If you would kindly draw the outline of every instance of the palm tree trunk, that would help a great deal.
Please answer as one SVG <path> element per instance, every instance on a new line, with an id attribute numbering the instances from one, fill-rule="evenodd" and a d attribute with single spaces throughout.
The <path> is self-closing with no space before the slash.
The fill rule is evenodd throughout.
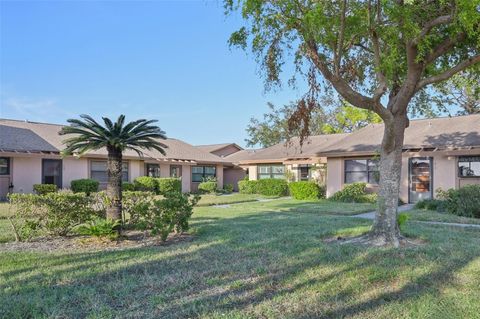
<path id="1" fill-rule="evenodd" d="M 109 204 L 106 211 L 107 219 L 112 220 L 121 220 L 122 208 L 122 151 L 113 147 L 108 147 L 108 158 L 107 167 L 108 177 L 107 192 L 107 196 L 109 200 Z"/>

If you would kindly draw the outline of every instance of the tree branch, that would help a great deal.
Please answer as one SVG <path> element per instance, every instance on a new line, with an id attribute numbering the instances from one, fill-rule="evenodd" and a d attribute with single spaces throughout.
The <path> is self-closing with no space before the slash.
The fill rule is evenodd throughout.
<path id="1" fill-rule="evenodd" d="M 426 58 L 425 60 L 426 64 L 428 64 L 434 61 L 439 57 L 454 47 L 456 43 L 463 41 L 466 37 L 466 34 L 463 32 L 460 33 L 455 36 L 457 37 L 451 38 L 449 37 L 447 38 L 439 44 L 437 46 Z"/>
<path id="2" fill-rule="evenodd" d="M 415 91 L 418 91 L 424 87 L 428 85 L 440 82 L 446 80 L 454 75 L 477 63 L 480 63 L 480 54 L 469 58 L 461 62 L 455 66 L 442 73 L 424 79 L 418 82 L 415 88 Z"/>
<path id="3" fill-rule="evenodd" d="M 426 23 L 420 33 L 412 42 L 414 45 L 418 45 L 421 40 L 436 26 L 443 24 L 447 24 L 453 21 L 453 17 L 450 15 L 446 15 L 444 16 L 440 16 Z"/>
<path id="4" fill-rule="evenodd" d="M 313 40 L 306 40 L 306 52 L 312 62 L 319 70 L 325 78 L 327 80 L 333 85 L 340 95 L 353 105 L 360 108 L 376 112 L 382 119 L 386 120 L 391 118 L 392 114 L 382 105 L 380 101 L 375 101 L 373 98 L 365 96 L 354 90 L 352 88 L 344 79 L 336 75 L 330 71 L 324 58 L 319 55 L 317 47 Z"/>
<path id="5" fill-rule="evenodd" d="M 345 32 L 345 24 L 346 8 L 346 4 L 347 6 L 346 0 L 343 0 L 342 5 L 342 9 L 340 17 L 340 27 L 338 37 L 338 41 L 336 46 L 334 64 L 335 70 L 335 74 L 338 76 L 340 73 L 340 67 L 343 51 Z"/>
<path id="6" fill-rule="evenodd" d="M 374 54 L 374 58 L 375 70 L 378 84 L 373 94 L 373 99 L 376 101 L 380 101 L 381 97 L 387 90 L 387 81 L 381 69 L 380 45 L 377 33 L 372 27 L 371 30 L 371 34 Z M 377 15 L 376 19 L 378 23 L 380 23 L 381 15 L 380 6 L 377 0 Z M 370 10 L 370 5 L 369 8 Z"/>

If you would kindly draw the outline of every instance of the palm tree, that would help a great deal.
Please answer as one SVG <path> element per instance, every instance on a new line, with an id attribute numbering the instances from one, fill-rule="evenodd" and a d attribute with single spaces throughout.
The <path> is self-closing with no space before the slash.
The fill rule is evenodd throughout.
<path id="1" fill-rule="evenodd" d="M 157 122 L 156 120 L 149 120 L 141 119 L 125 124 L 125 115 L 120 115 L 114 124 L 109 118 L 103 117 L 104 125 L 100 124 L 90 116 L 86 115 L 80 115 L 81 119 L 68 119 L 69 126 L 64 126 L 59 133 L 61 135 L 75 135 L 63 141 L 66 146 L 62 153 L 64 155 L 78 154 L 80 156 L 89 151 L 106 148 L 108 153 L 107 172 L 108 179 L 107 190 L 107 196 L 109 199 L 109 203 L 107 207 L 107 218 L 113 220 L 120 220 L 122 211 L 122 152 L 128 149 L 133 150 L 139 154 L 139 156 L 143 156 L 142 149 L 152 150 L 156 150 L 165 155 L 165 149 L 167 146 L 159 141 L 159 139 L 166 139 L 165 133 L 157 126 L 151 124 Z"/>

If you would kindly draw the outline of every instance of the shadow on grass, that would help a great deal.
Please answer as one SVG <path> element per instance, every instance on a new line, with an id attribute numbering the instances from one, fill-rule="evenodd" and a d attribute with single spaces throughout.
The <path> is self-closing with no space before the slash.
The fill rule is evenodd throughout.
<path id="1" fill-rule="evenodd" d="M 208 217 L 196 217 L 192 223 L 197 236 L 196 240 L 166 247 L 157 247 L 119 251 L 71 254 L 4 254 L 0 285 L 0 317 L 140 317 L 179 318 L 217 315 L 230 312 L 255 317 L 313 317 L 326 318 L 347 317 L 360 312 L 372 313 L 392 302 L 414 301 L 426 294 L 436 294 L 451 283 L 453 274 L 480 256 L 480 250 L 474 240 L 468 241 L 463 230 L 449 230 L 448 234 L 435 228 L 412 224 L 408 231 L 411 236 L 425 236 L 432 244 L 413 249 L 376 249 L 345 245 L 325 245 L 322 238 L 338 233 L 363 231 L 371 222 L 359 220 L 297 213 L 289 208 L 281 212 L 269 211 L 230 218 Z M 407 282 L 397 289 L 393 284 L 399 275 L 412 272 Z M 417 270 L 430 266 L 431 271 L 417 275 Z M 469 232 L 470 236 L 480 241 L 480 233 Z M 366 299 L 362 295 L 369 292 L 374 296 Z M 378 291 L 378 285 L 386 288 Z"/>

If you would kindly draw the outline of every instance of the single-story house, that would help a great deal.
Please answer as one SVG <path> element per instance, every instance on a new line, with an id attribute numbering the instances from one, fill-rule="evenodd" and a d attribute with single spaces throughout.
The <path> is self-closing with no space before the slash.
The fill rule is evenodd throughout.
<path id="1" fill-rule="evenodd" d="M 480 184 L 480 114 L 463 116 L 430 119 L 412 120 L 405 132 L 402 162 L 402 168 L 400 198 L 405 202 L 413 203 L 421 199 L 435 198 L 437 188 L 445 189 L 457 188 L 470 184 Z M 383 124 L 372 124 L 346 136 L 336 143 L 330 145 L 322 150 L 322 155 L 327 158 L 327 196 L 330 196 L 347 184 L 355 182 L 367 182 L 374 190 L 377 186 L 378 170 L 376 163 L 383 133 Z"/>
<path id="2" fill-rule="evenodd" d="M 107 156 L 106 149 L 88 153 L 79 158 L 74 156 L 61 157 L 60 153 L 64 146 L 62 142 L 63 136 L 57 135 L 63 125 L 50 124 L 6 119 L 0 119 L 0 198 L 4 198 L 8 192 L 32 193 L 34 184 L 47 183 L 55 184 L 60 188 L 68 188 L 72 180 L 84 178 L 96 179 L 104 186 L 107 180 L 106 162 Z M 216 177 L 220 188 L 223 187 L 224 166 L 233 166 L 231 162 L 177 139 L 170 138 L 162 142 L 168 146 L 165 156 L 156 151 L 145 151 L 143 157 L 139 157 L 137 153 L 132 151 L 124 151 L 124 181 L 132 182 L 137 176 L 172 177 L 181 177 L 183 192 L 195 191 L 202 180 L 207 177 Z"/>
<path id="3" fill-rule="evenodd" d="M 314 179 L 325 184 L 325 166 L 328 160 L 320 153 L 328 146 L 336 143 L 347 136 L 349 134 L 344 133 L 342 134 L 334 134 L 310 136 L 305 139 L 301 147 L 299 138 L 293 138 L 286 142 L 282 142 L 272 146 L 253 152 L 246 157 L 238 159 L 238 165 L 246 169 L 250 180 L 269 178 L 287 178 L 292 181 L 297 181 Z M 227 159 L 232 160 L 231 156 Z"/>
<path id="4" fill-rule="evenodd" d="M 238 145 L 234 143 L 222 143 L 224 144 L 201 145 L 195 146 L 200 149 L 220 157 L 232 164 L 233 165 L 225 165 L 224 170 L 224 185 L 229 184 L 233 185 L 234 191 L 238 191 L 238 181 L 244 179 L 248 172 L 246 168 L 239 166 L 239 161 L 247 159 L 256 152 L 256 150 L 250 149 L 244 149 Z"/>

